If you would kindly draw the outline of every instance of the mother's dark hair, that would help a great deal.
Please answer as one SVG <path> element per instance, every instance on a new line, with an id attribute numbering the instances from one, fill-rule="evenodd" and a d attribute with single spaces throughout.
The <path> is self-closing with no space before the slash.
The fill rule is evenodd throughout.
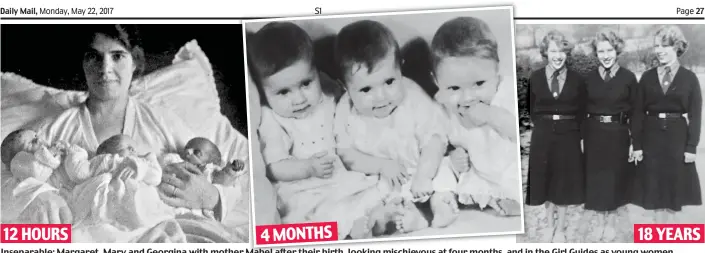
<path id="1" fill-rule="evenodd" d="M 129 51 L 132 57 L 135 68 L 133 72 L 133 79 L 140 77 L 143 73 L 145 68 L 145 55 L 141 43 L 141 39 L 136 25 L 106 24 L 97 24 L 95 25 L 81 25 L 81 38 L 80 42 L 89 47 L 97 34 L 101 34 L 118 42 Z"/>

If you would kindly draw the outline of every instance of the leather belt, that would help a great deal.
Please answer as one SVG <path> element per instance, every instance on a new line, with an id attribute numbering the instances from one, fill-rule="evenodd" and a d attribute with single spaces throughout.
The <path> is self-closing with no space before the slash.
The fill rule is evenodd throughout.
<path id="1" fill-rule="evenodd" d="M 619 113 L 619 114 L 612 115 L 596 114 L 588 114 L 588 118 L 590 118 L 596 120 L 601 123 L 626 123 L 627 119 L 627 114 L 623 113 Z"/>
<path id="2" fill-rule="evenodd" d="M 539 115 L 538 117 L 541 119 L 558 121 L 559 120 L 569 120 L 576 119 L 576 116 L 574 115 L 564 115 L 550 114 L 547 114 L 543 115 Z"/>
<path id="3" fill-rule="evenodd" d="M 670 119 L 687 118 L 687 113 L 666 113 L 662 112 L 662 113 L 647 111 L 646 113 L 647 115 L 652 117 L 656 117 L 660 119 Z"/>

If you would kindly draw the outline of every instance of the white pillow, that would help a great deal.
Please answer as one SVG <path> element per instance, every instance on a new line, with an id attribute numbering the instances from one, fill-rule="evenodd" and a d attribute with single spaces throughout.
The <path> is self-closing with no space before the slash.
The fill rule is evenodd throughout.
<path id="1" fill-rule="evenodd" d="M 209 124 L 223 116 L 220 111 L 220 103 L 211 64 L 195 40 L 189 42 L 178 51 L 171 65 L 157 70 L 134 81 L 129 91 L 131 96 L 150 105 L 169 109 L 178 115 L 197 133 L 209 128 Z"/>
<path id="2" fill-rule="evenodd" d="M 39 85 L 28 79 L 13 73 L 1 73 L 1 92 L 2 98 L 1 125 L 1 134 L 3 139 L 10 133 L 15 130 L 29 126 L 37 122 L 83 102 L 87 96 L 85 92 L 62 90 Z"/>

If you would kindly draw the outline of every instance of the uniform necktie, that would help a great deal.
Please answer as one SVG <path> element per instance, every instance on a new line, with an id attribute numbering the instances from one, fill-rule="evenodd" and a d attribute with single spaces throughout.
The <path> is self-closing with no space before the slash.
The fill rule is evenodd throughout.
<path id="1" fill-rule="evenodd" d="M 552 95 L 553 93 L 554 99 L 556 96 L 557 98 L 560 91 L 558 77 L 560 73 L 560 70 L 556 70 L 552 75 L 551 86 L 550 84 Z"/>
<path id="2" fill-rule="evenodd" d="M 671 84 L 671 71 L 670 67 L 665 67 L 665 73 L 662 80 L 661 84 L 663 92 L 666 93 L 670 84 Z"/>
<path id="3" fill-rule="evenodd" d="M 606 83 L 610 81 L 612 77 L 611 76 L 611 68 L 607 68 L 606 70 L 605 68 L 604 80 Z"/>

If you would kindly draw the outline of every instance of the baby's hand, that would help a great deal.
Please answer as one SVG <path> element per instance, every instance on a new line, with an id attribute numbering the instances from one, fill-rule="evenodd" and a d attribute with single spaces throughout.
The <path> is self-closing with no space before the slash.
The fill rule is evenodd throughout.
<path id="1" fill-rule="evenodd" d="M 130 178 L 134 178 L 133 179 L 137 177 L 137 174 L 135 170 L 131 168 L 127 167 L 126 167 L 121 170 L 118 176 L 118 178 L 124 181 Z"/>
<path id="2" fill-rule="evenodd" d="M 389 185 L 394 189 L 394 191 L 400 190 L 402 185 L 405 184 L 409 176 L 407 173 L 405 168 L 400 164 L 391 160 L 388 164 L 380 168 L 380 173 L 383 178 L 388 181 Z"/>
<path id="3" fill-rule="evenodd" d="M 463 117 L 468 120 L 474 125 L 479 126 L 483 125 L 488 123 L 488 122 L 492 117 L 490 109 L 491 105 L 481 102 L 478 102 L 473 105 L 465 109 L 462 113 Z"/>
<path id="4" fill-rule="evenodd" d="M 144 168 L 139 168 L 139 164 L 137 160 L 133 157 L 126 157 L 124 161 L 123 162 L 124 167 L 123 171 L 127 170 L 131 170 L 129 178 L 140 179 L 141 179 L 143 175 L 141 175 L 140 171 Z"/>
<path id="5" fill-rule="evenodd" d="M 416 175 L 412 181 L 411 188 L 411 192 L 414 198 L 414 199 L 418 199 L 431 196 L 434 192 L 432 183 L 432 179 Z"/>
<path id="6" fill-rule="evenodd" d="M 312 175 L 316 177 L 323 178 L 330 178 L 332 175 L 334 166 L 335 156 L 329 156 L 327 152 L 323 151 L 325 152 L 320 152 L 316 154 L 311 158 L 312 162 Z"/>
<path id="7" fill-rule="evenodd" d="M 66 154 L 70 146 L 69 145 L 69 144 L 63 141 L 59 141 L 51 145 L 46 148 L 55 156 L 62 156 Z"/>
<path id="8" fill-rule="evenodd" d="M 245 162 L 241 160 L 234 160 L 233 162 L 228 164 L 219 171 L 213 171 L 213 183 L 217 184 L 226 185 L 232 185 L 241 174 L 245 169 Z"/>
<path id="9" fill-rule="evenodd" d="M 468 152 L 463 148 L 458 147 L 450 152 L 449 157 L 450 155 L 451 163 L 452 165 L 455 170 L 456 171 L 462 173 L 470 170 L 470 165 Z"/>
<path id="10" fill-rule="evenodd" d="M 64 149 L 62 149 L 56 146 L 52 146 L 48 147 L 48 151 L 54 156 L 57 157 L 63 156 L 65 154 Z"/>
<path id="11" fill-rule="evenodd" d="M 227 169 L 234 172 L 238 172 L 244 170 L 245 164 L 242 160 L 240 160 L 236 159 L 225 167 L 224 170 Z"/>
<path id="12" fill-rule="evenodd" d="M 58 141 L 54 143 L 55 144 L 51 147 L 59 151 L 64 152 L 68 150 L 71 146 L 72 145 L 65 141 Z"/>

